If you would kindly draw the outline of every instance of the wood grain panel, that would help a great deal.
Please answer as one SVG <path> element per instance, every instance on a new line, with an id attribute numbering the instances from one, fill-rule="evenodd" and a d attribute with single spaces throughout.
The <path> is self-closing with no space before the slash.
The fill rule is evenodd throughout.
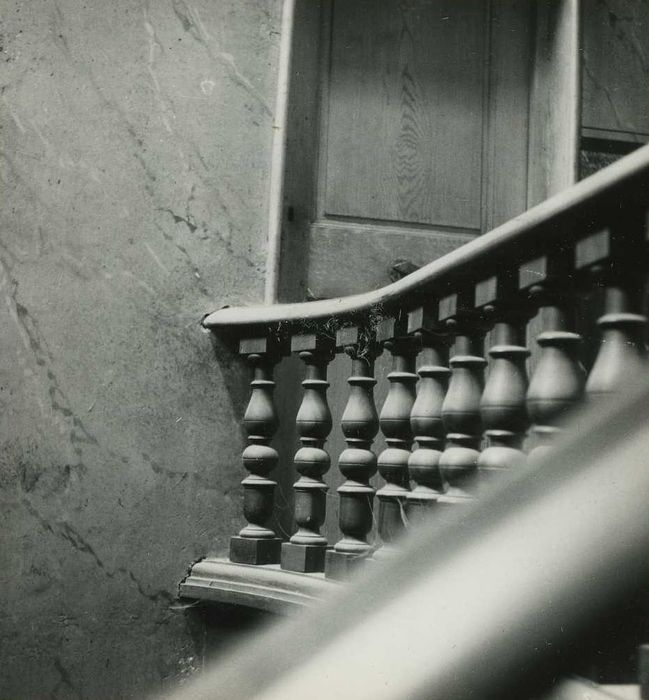
<path id="1" fill-rule="evenodd" d="M 482 231 L 488 231 L 524 211 L 527 206 L 527 160 L 530 86 L 533 64 L 533 18 L 534 0 L 497 0 L 491 3 L 490 31 L 489 73 L 483 176 L 484 209 Z"/>
<path id="2" fill-rule="evenodd" d="M 328 122 L 324 148 L 327 156 L 323 214 L 431 224 L 479 229 L 482 147 L 486 4 L 480 0 L 442 0 L 433 3 L 428 0 L 335 0 L 333 7 L 332 47 L 330 68 Z"/>

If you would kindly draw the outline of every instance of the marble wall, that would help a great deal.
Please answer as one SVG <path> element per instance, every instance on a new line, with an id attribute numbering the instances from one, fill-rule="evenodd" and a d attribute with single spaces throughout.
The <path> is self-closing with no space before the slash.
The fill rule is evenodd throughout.
<path id="1" fill-rule="evenodd" d="M 268 174 L 281 2 L 274 0 L 5 0 L 1 61 L 2 224 L 0 228 L 0 659 L 0 698 L 138 698 L 193 672 L 202 660 L 201 633 L 175 601 L 176 587 L 190 563 L 208 552 L 223 553 L 240 519 L 240 418 L 246 398 L 244 370 L 224 349 L 214 348 L 198 324 L 202 314 L 224 304 L 255 302 L 262 299 Z"/>
<path id="2" fill-rule="evenodd" d="M 645 0 L 583 0 L 583 92 L 582 125 L 587 128 L 611 132 L 600 137 L 605 138 L 616 137 L 621 140 L 634 141 L 631 135 L 639 135 L 638 142 L 646 142 L 649 137 L 649 2 Z"/>

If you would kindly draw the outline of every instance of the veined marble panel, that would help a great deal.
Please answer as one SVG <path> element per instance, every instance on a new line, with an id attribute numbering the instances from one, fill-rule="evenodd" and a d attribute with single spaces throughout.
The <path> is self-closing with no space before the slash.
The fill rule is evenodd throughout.
<path id="1" fill-rule="evenodd" d="M 649 135 L 649 3 L 639 0 L 585 0 L 583 4 L 584 40 L 583 84 L 583 111 L 582 126 L 589 128 Z"/>
<path id="2" fill-rule="evenodd" d="M 7 0 L 3 5 L 2 80 L 2 219 L 0 231 L 0 532 L 1 698 L 140 697 L 193 671 L 202 662 L 202 635 L 175 605 L 176 587 L 189 563 L 208 553 L 223 554 L 240 520 L 240 419 L 247 397 L 245 370 L 223 349 L 214 349 L 198 325 L 203 314 L 225 303 L 259 302 L 263 295 L 268 180 L 281 0 Z"/>

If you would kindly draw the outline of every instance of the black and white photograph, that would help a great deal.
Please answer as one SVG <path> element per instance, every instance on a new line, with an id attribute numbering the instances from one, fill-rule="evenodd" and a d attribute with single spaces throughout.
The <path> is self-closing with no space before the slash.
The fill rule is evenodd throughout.
<path id="1" fill-rule="evenodd" d="M 649 0 L 0 0 L 0 700 L 649 700 Z"/>

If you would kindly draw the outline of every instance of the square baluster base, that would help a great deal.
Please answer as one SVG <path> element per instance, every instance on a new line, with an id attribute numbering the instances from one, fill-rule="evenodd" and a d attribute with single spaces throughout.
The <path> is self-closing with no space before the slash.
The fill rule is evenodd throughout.
<path id="1" fill-rule="evenodd" d="M 326 551 L 325 562 L 325 577 L 337 580 L 344 580 L 348 578 L 366 564 L 367 559 L 367 555 L 359 555 L 340 552 L 331 549 Z"/>
<path id="2" fill-rule="evenodd" d="M 257 539 L 235 536 L 230 539 L 230 562 L 237 563 L 259 565 L 279 563 L 282 540 L 279 538 Z"/>
<path id="3" fill-rule="evenodd" d="M 303 573 L 323 572 L 324 568 L 326 547 L 322 546 L 305 545 L 286 542 L 282 544 L 281 553 L 281 569 Z"/>

